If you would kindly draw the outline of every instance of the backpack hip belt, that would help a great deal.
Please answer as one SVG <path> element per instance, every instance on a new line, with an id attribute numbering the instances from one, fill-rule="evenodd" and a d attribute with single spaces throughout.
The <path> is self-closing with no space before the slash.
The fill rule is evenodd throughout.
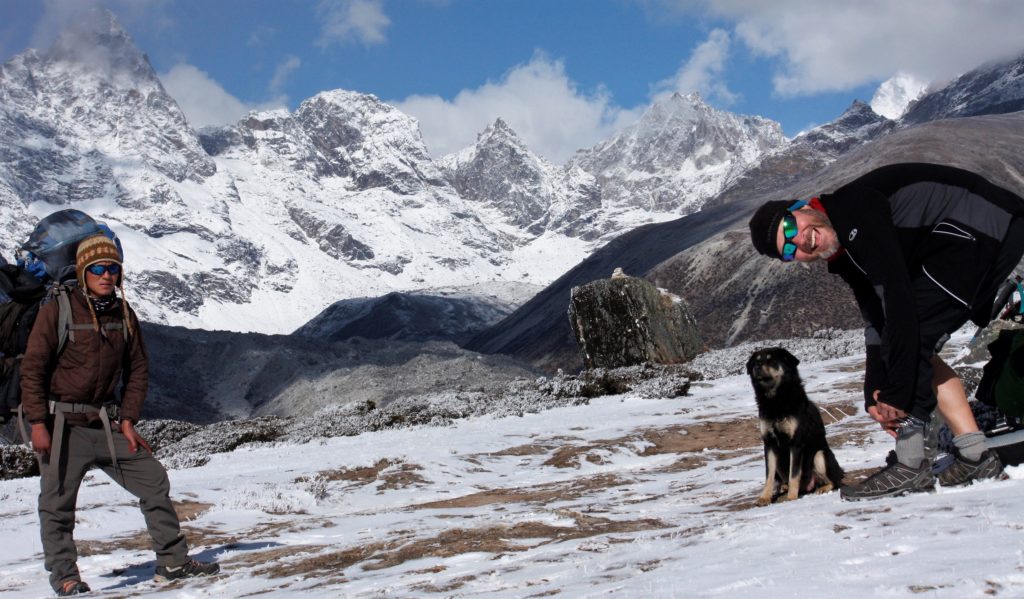
<path id="1" fill-rule="evenodd" d="M 67 426 L 65 417 L 66 413 L 98 414 L 105 432 L 108 448 L 115 470 L 119 469 L 112 433 L 111 420 L 111 411 L 115 411 L 114 415 L 116 419 L 116 404 L 106 404 L 102 407 L 97 407 L 89 404 L 57 401 L 59 400 L 49 400 L 50 413 L 54 414 L 55 419 L 54 428 L 54 436 L 51 454 L 57 456 L 58 462 L 60 468 L 61 451 Z M 60 485 L 60 492 L 63 492 L 63 473 L 59 473 Z"/>

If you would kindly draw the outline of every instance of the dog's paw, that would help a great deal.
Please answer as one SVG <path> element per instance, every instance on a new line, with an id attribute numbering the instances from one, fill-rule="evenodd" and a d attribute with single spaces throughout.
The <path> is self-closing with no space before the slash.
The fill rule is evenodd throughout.
<path id="1" fill-rule="evenodd" d="M 831 482 L 820 485 L 814 491 L 815 494 L 823 494 L 828 493 L 834 490 L 835 488 Z"/>
<path id="2" fill-rule="evenodd" d="M 755 503 L 756 506 L 761 507 L 769 505 L 773 502 L 771 497 L 766 497 L 762 495 L 758 497 Z"/>

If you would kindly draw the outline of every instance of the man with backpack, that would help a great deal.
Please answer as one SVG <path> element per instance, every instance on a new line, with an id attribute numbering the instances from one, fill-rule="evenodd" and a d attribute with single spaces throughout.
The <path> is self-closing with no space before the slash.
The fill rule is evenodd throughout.
<path id="1" fill-rule="evenodd" d="M 114 241 L 103 235 L 94 235 L 78 243 L 75 262 L 78 286 L 67 293 L 71 322 L 62 322 L 60 302 L 49 302 L 40 308 L 21 363 L 21 398 L 26 418 L 30 422 L 32 444 L 41 462 L 41 491 L 39 497 L 39 514 L 46 569 L 50 572 L 50 583 L 60 597 L 89 592 L 89 586 L 80 579 L 73 535 L 77 495 L 84 476 L 95 465 L 138 498 L 157 558 L 155 579 L 160 581 L 218 573 L 220 566 L 188 559 L 187 545 L 169 495 L 169 481 L 164 467 L 154 458 L 146 441 L 135 431 L 148 385 L 148 361 L 137 318 L 118 289 L 123 289 L 122 257 Z M 123 392 L 119 412 L 111 408 L 119 383 Z M 62 334 L 69 335 L 63 345 L 60 340 Z"/>
<path id="2" fill-rule="evenodd" d="M 1003 477 L 1003 468 L 996 454 L 986 448 L 984 435 L 977 426 L 958 375 L 937 355 L 946 339 L 969 320 L 981 326 L 989 322 L 996 291 L 1024 254 L 1024 199 L 976 174 L 956 168 L 931 164 L 896 164 L 877 169 L 828 194 L 806 200 L 766 202 L 749 222 L 752 242 L 759 253 L 786 261 L 827 262 L 829 272 L 838 275 L 850 286 L 866 324 L 865 406 L 869 414 L 896 438 L 895 459 L 861 483 L 843 486 L 840 496 L 850 501 L 932 490 L 935 482 L 931 461 L 924 450 L 925 428 L 936 405 L 954 431 L 955 462 L 937 477 L 943 486 L 959 486 L 978 479 Z"/>

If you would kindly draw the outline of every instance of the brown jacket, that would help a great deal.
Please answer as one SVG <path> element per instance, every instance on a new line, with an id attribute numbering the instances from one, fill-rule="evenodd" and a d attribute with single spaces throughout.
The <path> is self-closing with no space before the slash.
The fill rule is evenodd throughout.
<path id="1" fill-rule="evenodd" d="M 46 421 L 48 413 L 47 401 L 53 396 L 63 402 L 86 403 L 98 407 L 114 399 L 115 390 L 123 378 L 124 386 L 120 417 L 137 423 L 148 386 L 148 360 L 136 315 L 130 308 L 131 332 L 127 345 L 121 330 L 105 330 L 102 334 L 91 328 L 74 330 L 74 342 L 69 337 L 59 358 L 55 354 L 58 344 L 58 302 L 53 301 L 41 307 L 29 338 L 21 369 L 22 403 L 28 420 L 33 423 Z M 76 289 L 69 294 L 73 323 L 90 324 L 92 319 L 85 295 Z M 96 314 L 100 324 L 123 322 L 122 306 L 118 301 L 112 308 Z M 68 423 L 80 424 L 99 419 L 95 414 L 76 414 L 67 414 Z"/>

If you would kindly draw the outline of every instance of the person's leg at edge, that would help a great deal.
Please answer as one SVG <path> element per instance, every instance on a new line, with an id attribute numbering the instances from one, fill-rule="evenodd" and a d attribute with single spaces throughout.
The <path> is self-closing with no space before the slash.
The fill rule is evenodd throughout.
<path id="1" fill-rule="evenodd" d="M 984 434 L 980 432 L 961 381 L 953 369 L 937 356 L 932 356 L 933 382 L 936 388 L 937 408 L 954 436 L 954 443 L 961 455 L 972 461 L 977 461 L 986 448 Z"/>
<path id="2" fill-rule="evenodd" d="M 43 465 L 40 480 L 40 493 L 38 501 L 38 509 L 45 568 L 50 574 L 49 579 L 52 587 L 56 592 L 67 580 L 81 580 L 77 564 L 77 550 L 73 536 L 77 498 L 81 483 L 93 460 L 92 444 L 82 437 L 82 428 L 69 426 L 62 453 L 65 453 L 66 465 L 63 487 L 63 494 L 59 492 L 58 456 L 51 455 Z"/>

